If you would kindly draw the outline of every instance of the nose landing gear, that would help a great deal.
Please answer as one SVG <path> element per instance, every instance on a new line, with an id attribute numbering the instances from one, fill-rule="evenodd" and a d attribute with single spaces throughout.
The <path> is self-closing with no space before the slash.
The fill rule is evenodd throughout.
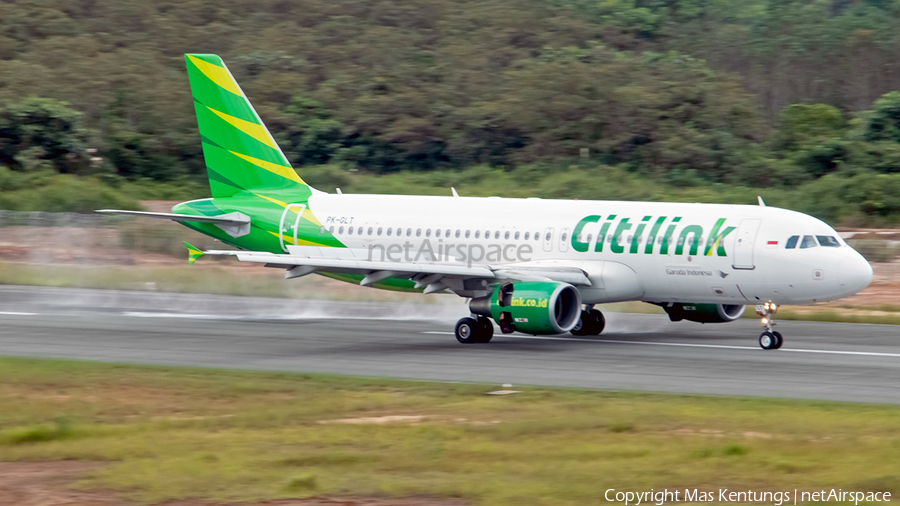
<path id="1" fill-rule="evenodd" d="M 765 329 L 759 338 L 759 343 L 762 348 L 767 350 L 780 348 L 783 343 L 783 337 L 781 333 L 773 330 L 775 324 L 773 316 L 777 311 L 777 305 L 770 301 L 764 304 L 756 306 L 756 312 L 761 318 L 761 324 Z"/>

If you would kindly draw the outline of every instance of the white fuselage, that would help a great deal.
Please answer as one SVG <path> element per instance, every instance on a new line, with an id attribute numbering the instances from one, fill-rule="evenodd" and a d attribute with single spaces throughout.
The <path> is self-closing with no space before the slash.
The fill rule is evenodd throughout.
<path id="1" fill-rule="evenodd" d="M 488 265 L 515 264 L 579 267 L 590 275 L 591 287 L 579 287 L 584 304 L 629 300 L 737 304 L 756 304 L 771 300 L 779 304 L 802 304 L 833 300 L 851 295 L 868 285 L 872 278 L 872 267 L 827 224 L 805 214 L 772 207 L 738 205 L 452 197 L 370 195 L 339 195 L 316 193 L 309 200 L 309 207 L 324 227 L 350 248 L 361 251 L 375 260 L 457 262 Z M 797 237 L 793 248 L 787 248 L 790 238 Z"/>

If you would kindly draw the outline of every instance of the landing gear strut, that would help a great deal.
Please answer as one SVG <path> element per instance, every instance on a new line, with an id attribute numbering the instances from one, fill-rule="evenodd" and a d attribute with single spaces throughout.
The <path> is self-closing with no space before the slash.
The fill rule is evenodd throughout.
<path id="1" fill-rule="evenodd" d="M 580 318 L 576 325 L 571 331 L 572 334 L 577 336 L 598 335 L 602 332 L 605 327 L 605 319 L 603 315 L 600 311 L 593 309 L 593 305 L 587 305 L 585 309 L 581 313 Z"/>
<path id="2" fill-rule="evenodd" d="M 761 317 L 761 323 L 765 330 L 759 337 L 759 343 L 762 348 L 767 350 L 772 349 L 777 349 L 781 347 L 783 343 L 783 335 L 772 328 L 776 325 L 773 317 L 777 310 L 777 305 L 770 301 L 756 307 L 757 314 Z"/>
<path id="3" fill-rule="evenodd" d="M 455 329 L 455 335 L 458 341 L 463 344 L 482 343 L 487 343 L 493 338 L 493 326 L 489 318 L 482 316 L 477 316 L 477 318 L 467 317 L 461 318 L 457 323 Z"/>

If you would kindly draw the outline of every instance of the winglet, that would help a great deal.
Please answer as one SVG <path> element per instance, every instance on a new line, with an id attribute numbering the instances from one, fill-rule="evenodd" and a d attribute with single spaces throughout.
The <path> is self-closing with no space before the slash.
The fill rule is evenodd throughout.
<path id="1" fill-rule="evenodd" d="M 201 250 L 190 244 L 185 241 L 184 240 L 184 244 L 188 250 L 189 255 L 188 260 L 189 264 L 193 265 L 200 257 L 204 256 L 205 253 Z"/>
<path id="2" fill-rule="evenodd" d="M 767 206 L 766 205 L 761 196 L 758 196 L 758 202 L 759 206 L 763 207 Z"/>

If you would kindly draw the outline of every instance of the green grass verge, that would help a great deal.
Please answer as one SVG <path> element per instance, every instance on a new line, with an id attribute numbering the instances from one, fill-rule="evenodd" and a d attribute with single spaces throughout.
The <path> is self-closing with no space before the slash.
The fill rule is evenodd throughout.
<path id="1" fill-rule="evenodd" d="M 479 505 L 580 505 L 601 503 L 605 489 L 633 490 L 691 487 L 767 490 L 839 488 L 846 490 L 880 490 L 900 494 L 900 406 L 783 400 L 607 392 L 518 386 L 521 393 L 503 396 L 485 395 L 496 387 L 313 375 L 133 366 L 80 362 L 1 358 L 0 369 L 0 461 L 88 460 L 110 462 L 78 483 L 79 487 L 112 489 L 137 502 L 148 503 L 191 497 L 238 501 L 324 494 L 425 494 L 461 498 Z M 329 423 L 335 420 L 398 415 L 416 417 L 400 423 Z"/>
<path id="2" fill-rule="evenodd" d="M 816 312 L 806 313 L 787 311 L 779 311 L 776 319 L 787 320 L 829 322 L 854 323 L 877 324 L 900 325 L 900 314 L 863 314 L 845 313 L 838 310 L 832 311 L 825 310 Z"/>

